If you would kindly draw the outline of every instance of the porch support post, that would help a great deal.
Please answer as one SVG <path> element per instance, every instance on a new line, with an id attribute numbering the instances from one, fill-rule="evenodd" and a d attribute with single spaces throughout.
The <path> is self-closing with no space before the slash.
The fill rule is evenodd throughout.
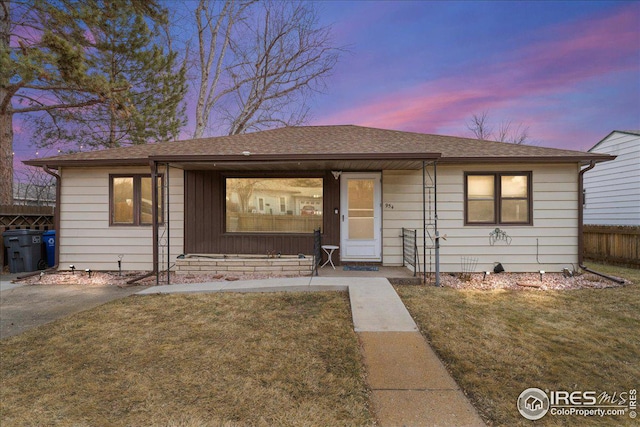
<path id="1" fill-rule="evenodd" d="M 170 171 L 170 166 L 168 162 L 165 165 L 165 178 L 164 184 L 162 189 L 163 193 L 163 197 L 166 198 L 166 203 L 162 206 L 163 217 L 165 225 L 167 246 L 167 285 L 171 284 L 170 283 L 170 262 L 171 258 L 170 221 L 170 177 L 169 179 Z"/>
<path id="2" fill-rule="evenodd" d="M 427 246 L 427 230 L 426 201 L 426 161 L 423 160 L 422 169 L 422 179 L 423 183 L 422 196 L 422 206 L 423 243 L 423 284 L 427 285 L 426 284 L 427 275 L 426 270 L 426 262 L 427 258 L 426 254 Z"/>
<path id="3" fill-rule="evenodd" d="M 423 197 L 423 263 L 423 283 L 426 284 L 427 276 L 426 268 L 427 258 L 427 235 L 432 240 L 435 251 L 435 285 L 440 287 L 440 258 L 439 260 L 440 238 L 438 227 L 437 198 L 437 162 L 434 160 L 429 162 L 423 159 L 422 168 L 423 190 L 422 199 Z M 433 175 L 429 174 L 427 170 L 428 164 L 433 165 Z M 433 226 L 434 233 L 433 236 L 426 231 L 428 226 Z M 430 254 L 429 258 L 430 264 L 432 259 Z"/>
<path id="4" fill-rule="evenodd" d="M 435 249 L 435 262 L 436 286 L 441 286 L 440 279 L 440 237 L 438 229 L 438 220 L 437 197 L 437 161 L 434 160 L 433 163 L 433 196 L 434 226 L 434 233 L 436 238 Z"/>
<path id="5" fill-rule="evenodd" d="M 152 214 L 152 235 L 153 257 L 153 271 L 156 275 L 156 285 L 159 285 L 158 252 L 158 240 L 159 230 L 157 205 L 158 201 L 157 199 L 158 191 L 157 179 L 158 173 L 158 163 L 152 160 L 150 163 L 151 170 Z"/>

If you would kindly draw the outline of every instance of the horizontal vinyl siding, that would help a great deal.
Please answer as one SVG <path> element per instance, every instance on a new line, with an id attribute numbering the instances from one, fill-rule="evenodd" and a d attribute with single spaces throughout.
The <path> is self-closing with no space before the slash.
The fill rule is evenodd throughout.
<path id="1" fill-rule="evenodd" d="M 109 174 L 149 174 L 149 168 L 64 168 L 60 171 L 62 176 L 59 238 L 60 250 L 60 269 L 68 269 L 69 264 L 74 264 L 77 269 L 110 270 L 118 270 L 118 255 L 123 254 L 122 270 L 151 270 L 153 257 L 152 226 L 109 226 Z M 171 256 L 172 260 L 183 251 L 184 215 L 183 171 L 171 168 L 169 179 Z M 166 232 L 165 227 L 160 227 L 160 237 Z M 160 173 L 165 174 L 165 169 L 161 168 Z"/>
<path id="2" fill-rule="evenodd" d="M 383 221 L 382 228 L 383 264 L 389 266 L 399 266 L 403 264 L 402 257 L 402 228 L 422 230 L 423 204 L 422 175 L 421 171 L 383 171 L 382 196 Z M 418 231 L 418 246 L 422 248 L 422 232 Z"/>
<path id="3" fill-rule="evenodd" d="M 577 263 L 577 226 L 578 210 L 577 190 L 578 168 L 576 164 L 548 165 L 517 165 L 484 166 L 476 165 L 437 166 L 437 187 L 438 228 L 441 236 L 447 235 L 447 240 L 441 240 L 440 259 L 442 272 L 461 272 L 461 257 L 478 258 L 477 271 L 493 270 L 494 262 L 501 262 L 506 270 L 519 272 L 544 270 L 557 271 Z M 511 237 L 511 245 L 500 241 L 491 246 L 489 236 L 496 226 L 464 226 L 464 172 L 484 172 L 532 171 L 533 205 L 533 226 L 497 226 Z M 386 265 L 402 265 L 402 240 L 400 236 L 402 227 L 418 229 L 419 250 L 422 254 L 422 171 L 384 171 L 383 178 L 383 259 Z M 393 204 L 392 210 L 387 204 Z"/>
<path id="4" fill-rule="evenodd" d="M 584 185 L 586 196 L 586 201 L 584 213 L 584 223 L 600 225 L 640 225 L 640 136 L 615 133 L 595 147 L 595 152 L 616 155 L 616 160 L 597 164 L 594 169 L 587 171 L 584 176 Z"/>

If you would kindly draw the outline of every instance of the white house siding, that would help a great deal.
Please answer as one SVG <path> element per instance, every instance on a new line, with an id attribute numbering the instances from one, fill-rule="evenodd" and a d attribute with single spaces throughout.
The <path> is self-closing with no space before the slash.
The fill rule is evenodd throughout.
<path id="1" fill-rule="evenodd" d="M 623 225 L 640 226 L 640 136 L 624 133 L 614 132 L 593 148 L 592 152 L 611 154 L 617 156 L 616 160 L 597 164 L 595 168 L 585 173 L 584 178 L 584 186 L 586 197 L 584 213 L 584 223 L 598 225 Z"/>
<path id="2" fill-rule="evenodd" d="M 402 265 L 402 228 L 418 229 L 418 246 L 422 247 L 423 196 L 422 177 L 422 171 L 387 170 L 382 173 L 382 229 L 382 238 L 383 264 L 389 266 L 397 266 Z"/>
<path id="3" fill-rule="evenodd" d="M 61 168 L 60 235 L 59 234 L 60 256 L 59 269 L 67 270 L 70 263 L 80 270 L 86 269 L 114 271 L 118 269 L 118 255 L 123 254 L 122 270 L 152 270 L 153 248 L 151 226 L 109 226 L 109 174 L 150 174 L 149 168 Z M 183 170 L 171 169 L 169 175 L 171 259 L 182 253 L 184 237 L 184 185 Z M 163 226 L 160 230 L 160 236 L 165 231 Z M 164 167 L 159 172 L 164 173 Z"/>
<path id="4" fill-rule="evenodd" d="M 506 270 L 515 272 L 546 271 L 559 271 L 564 267 L 576 266 L 578 256 L 578 239 L 577 235 L 578 207 L 577 192 L 579 167 L 576 163 L 567 164 L 463 165 L 437 165 L 437 188 L 438 228 L 441 236 L 446 235 L 446 240 L 441 240 L 440 263 L 442 272 L 458 272 L 462 270 L 461 257 L 478 258 L 476 272 L 492 270 L 495 262 L 500 262 Z M 491 246 L 489 236 L 496 226 L 464 226 L 464 172 L 493 172 L 532 171 L 533 205 L 533 226 L 497 226 L 512 238 L 511 245 L 499 241 Z M 419 238 L 422 233 L 422 171 L 383 171 L 383 261 L 385 265 L 402 265 L 402 241 L 400 237 L 402 227 L 418 229 Z M 421 253 L 422 240 L 418 244 Z"/>

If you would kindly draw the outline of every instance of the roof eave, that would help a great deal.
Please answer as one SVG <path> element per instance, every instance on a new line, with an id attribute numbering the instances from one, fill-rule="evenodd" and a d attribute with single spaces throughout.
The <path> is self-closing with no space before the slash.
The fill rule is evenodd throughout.
<path id="1" fill-rule="evenodd" d="M 439 159 L 438 163 L 455 163 L 457 164 L 464 163 L 538 163 L 542 162 L 547 163 L 575 163 L 588 164 L 592 161 L 597 163 L 614 160 L 616 156 L 602 154 L 604 155 L 578 156 L 524 156 L 502 157 L 486 157 L 482 156 L 470 157 L 443 157 Z"/>
<path id="2" fill-rule="evenodd" d="M 347 153 L 337 154 L 333 153 L 317 154 L 249 154 L 240 155 L 155 155 L 143 158 L 121 159 L 35 159 L 24 161 L 26 165 L 32 166 L 57 168 L 67 166 L 73 167 L 148 166 L 150 162 L 170 163 L 211 162 L 240 162 L 249 164 L 255 162 L 312 161 L 325 160 L 329 161 L 346 160 L 369 160 L 373 161 L 388 160 L 414 160 L 437 161 L 442 164 L 479 163 L 576 163 L 587 164 L 594 160 L 595 163 L 614 160 L 616 156 L 605 154 L 593 154 L 585 156 L 523 156 L 487 157 L 483 156 L 463 157 L 441 157 L 441 153 Z"/>
<path id="3" fill-rule="evenodd" d="M 45 166 L 56 168 L 66 166 L 82 167 L 87 166 L 149 166 L 149 158 L 127 159 L 57 159 L 53 158 L 49 159 L 45 158 L 46 159 L 35 159 L 23 161 L 23 164 L 30 166 L 36 166 L 40 167 Z"/>

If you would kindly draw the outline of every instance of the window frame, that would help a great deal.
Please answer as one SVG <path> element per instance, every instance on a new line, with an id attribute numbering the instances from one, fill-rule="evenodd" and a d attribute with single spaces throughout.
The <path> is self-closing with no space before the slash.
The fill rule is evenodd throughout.
<path id="1" fill-rule="evenodd" d="M 512 171 L 490 172 L 475 171 L 473 172 L 464 172 L 464 226 L 493 226 L 497 225 L 504 226 L 533 226 L 533 203 L 532 180 L 532 171 Z M 494 181 L 494 221 L 486 222 L 469 221 L 469 210 L 468 179 L 471 176 L 492 176 Z M 527 195 L 526 199 L 527 203 L 527 222 L 501 221 L 503 200 L 525 200 L 522 198 L 502 197 L 502 186 L 501 182 L 503 176 L 525 176 L 527 179 Z"/>
<path id="2" fill-rule="evenodd" d="M 307 178 L 320 179 L 322 183 L 322 199 L 323 203 L 322 222 L 321 230 L 325 230 L 325 221 L 327 220 L 324 209 L 325 194 L 327 190 L 326 185 L 326 176 L 320 173 L 295 174 L 283 173 L 266 173 L 262 174 L 248 173 L 235 173 L 221 174 L 220 187 L 221 187 L 220 198 L 222 205 L 221 215 L 222 219 L 221 224 L 221 229 L 222 235 L 235 236 L 245 235 L 264 236 L 309 236 L 314 234 L 313 230 L 308 232 L 271 232 L 249 231 L 228 231 L 227 224 L 227 196 L 226 192 L 228 179 L 292 179 Z"/>
<path id="3" fill-rule="evenodd" d="M 141 222 L 142 214 L 142 178 L 152 178 L 152 174 L 134 173 L 131 174 L 123 173 L 117 174 L 109 174 L 109 226 L 118 227 L 149 227 L 154 225 L 152 221 L 148 223 Z M 114 197 L 114 178 L 133 178 L 133 223 L 122 223 L 114 221 L 115 212 Z M 164 202 L 164 193 L 161 188 L 164 188 L 164 174 L 158 174 L 157 176 L 160 180 L 160 186 L 159 197 L 161 222 L 159 220 L 157 225 L 164 226 L 165 211 Z"/>

